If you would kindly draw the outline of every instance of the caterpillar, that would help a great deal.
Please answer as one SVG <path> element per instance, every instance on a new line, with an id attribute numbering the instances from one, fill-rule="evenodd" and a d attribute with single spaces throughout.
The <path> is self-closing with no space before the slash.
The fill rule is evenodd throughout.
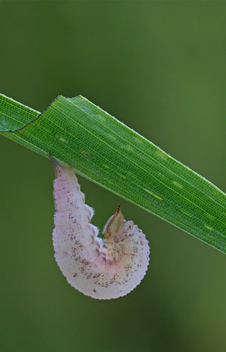
<path id="1" fill-rule="evenodd" d="M 50 155 L 55 170 L 54 191 L 55 207 L 56 211 L 54 216 L 53 245 L 55 253 L 55 259 L 63 274 L 66 278 L 69 284 L 85 295 L 98 299 L 111 299 L 126 295 L 138 285 L 145 275 L 149 261 L 149 247 L 148 242 L 141 230 L 131 221 L 125 221 L 119 205 L 116 213 L 110 217 L 105 226 L 103 232 L 105 240 L 98 237 L 99 229 L 90 223 L 94 210 L 85 203 L 85 196 L 80 190 L 77 178 L 72 167 L 64 166 L 58 162 Z"/>

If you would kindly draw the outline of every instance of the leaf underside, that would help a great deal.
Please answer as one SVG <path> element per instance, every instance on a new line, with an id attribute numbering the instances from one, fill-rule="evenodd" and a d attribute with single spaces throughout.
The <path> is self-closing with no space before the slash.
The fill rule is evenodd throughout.
<path id="1" fill-rule="evenodd" d="M 46 157 L 50 154 L 61 161 L 71 166 L 80 174 L 116 194 L 165 220 L 225 253 L 226 249 L 226 195 L 211 183 L 167 154 L 155 145 L 83 97 L 67 98 L 59 96 L 42 114 L 5 96 L 0 94 L 0 134 Z"/>

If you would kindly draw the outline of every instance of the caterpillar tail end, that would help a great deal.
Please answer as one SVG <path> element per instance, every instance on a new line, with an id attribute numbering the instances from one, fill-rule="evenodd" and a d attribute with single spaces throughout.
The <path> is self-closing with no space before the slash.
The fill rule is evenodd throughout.
<path id="1" fill-rule="evenodd" d="M 61 173 L 62 165 L 54 158 L 53 157 L 50 153 L 48 154 L 54 168 L 56 177 L 62 176 L 61 175 Z"/>

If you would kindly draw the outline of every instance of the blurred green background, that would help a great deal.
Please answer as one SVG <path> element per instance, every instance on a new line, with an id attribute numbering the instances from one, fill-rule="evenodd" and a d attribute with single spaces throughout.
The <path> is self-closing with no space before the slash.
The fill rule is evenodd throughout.
<path id="1" fill-rule="evenodd" d="M 94 2 L 51 2 L 0 2 L 0 92 L 5 94 L 41 112 L 59 94 L 70 97 L 81 94 L 156 144 L 168 153 L 208 179 L 224 191 L 226 167 L 225 158 L 226 98 L 226 2 Z M 120 203 L 127 220 L 131 219 L 140 226 L 150 242 L 151 250 L 151 261 L 147 275 L 139 286 L 126 297 L 109 301 L 98 301 L 82 295 L 68 284 L 58 268 L 53 256 L 52 239 L 54 205 L 52 193 L 53 169 L 50 161 L 1 136 L 0 141 L 0 233 L 1 237 L 0 274 L 1 279 L 0 298 L 0 351 L 66 352 L 71 351 L 125 352 L 146 351 L 158 352 L 179 351 L 199 352 L 226 351 L 226 256 L 169 224 L 84 179 L 78 178 L 86 195 L 86 203 L 95 208 L 94 224 L 102 229 L 106 221 Z"/>

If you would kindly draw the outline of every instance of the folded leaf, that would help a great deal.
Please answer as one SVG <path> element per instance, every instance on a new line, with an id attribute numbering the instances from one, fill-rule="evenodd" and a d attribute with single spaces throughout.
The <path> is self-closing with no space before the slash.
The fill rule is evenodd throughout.
<path id="1" fill-rule="evenodd" d="M 173 158 L 149 141 L 83 97 L 67 98 L 59 96 L 42 114 L 3 95 L 0 95 L 0 126 L 1 134 L 44 156 L 48 157 L 49 153 L 55 158 L 73 167 L 80 174 L 105 188 L 156 215 L 225 253 L 226 249 L 226 195 L 214 185 L 196 173 Z"/>

